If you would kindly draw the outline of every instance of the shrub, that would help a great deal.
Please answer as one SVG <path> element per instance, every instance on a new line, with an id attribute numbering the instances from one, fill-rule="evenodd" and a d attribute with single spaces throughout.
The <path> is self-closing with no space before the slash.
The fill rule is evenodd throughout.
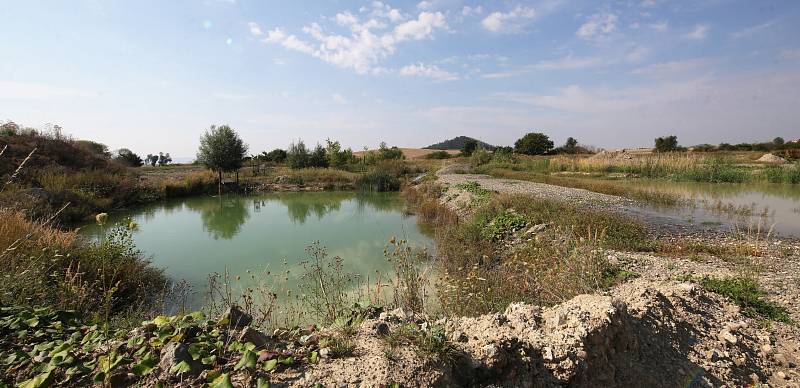
<path id="1" fill-rule="evenodd" d="M 754 279 L 745 277 L 712 278 L 706 277 L 699 282 L 703 287 L 708 290 L 719 294 L 729 298 L 742 308 L 743 315 L 753 318 L 759 317 L 771 320 L 787 323 L 791 323 L 791 319 L 785 309 L 772 303 L 765 299 L 766 296 Z"/>
<path id="2" fill-rule="evenodd" d="M 287 151 L 286 161 L 290 167 L 295 169 L 304 168 L 308 166 L 309 160 L 310 155 L 303 141 L 299 140 L 296 142 L 292 142 L 289 147 Z"/>
<path id="3" fill-rule="evenodd" d="M 524 136 L 515 142 L 515 152 L 528 155 L 540 155 L 545 154 L 553 148 L 554 144 L 549 138 L 548 136 L 542 133 L 529 133 Z"/>
<path id="4" fill-rule="evenodd" d="M 75 310 L 84 315 L 105 318 L 134 309 L 149 309 L 155 307 L 158 298 L 169 284 L 161 270 L 153 268 L 133 245 L 130 234 L 126 227 L 114 227 L 104 239 L 95 243 L 79 239 L 74 232 L 63 232 L 54 229 L 45 222 L 28 220 L 21 212 L 0 209 L 0 270 L 7 274 L 13 274 L 0 283 L 0 300 L 4 304 L 32 306 L 50 306 L 54 308 Z"/>
<path id="5" fill-rule="evenodd" d="M 363 175 L 358 178 L 355 185 L 361 190 L 370 191 L 396 191 L 400 189 L 400 182 L 397 177 L 384 170 L 376 170 Z"/>
<path id="6" fill-rule="evenodd" d="M 472 153 L 470 158 L 470 162 L 472 166 L 477 167 L 489 163 L 492 159 L 492 154 L 487 151 L 483 149 L 478 149 Z"/>
<path id="7" fill-rule="evenodd" d="M 449 159 L 451 156 L 448 152 L 443 150 L 438 150 L 440 151 L 435 151 L 427 154 L 423 157 L 426 159 Z"/>

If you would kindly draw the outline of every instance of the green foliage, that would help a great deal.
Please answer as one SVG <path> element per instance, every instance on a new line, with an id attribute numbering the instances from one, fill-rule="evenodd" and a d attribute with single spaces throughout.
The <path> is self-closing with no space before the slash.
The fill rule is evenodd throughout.
<path id="1" fill-rule="evenodd" d="M 554 145 L 547 135 L 540 133 L 529 133 L 516 141 L 514 145 L 515 149 L 515 152 L 528 155 L 542 155 L 547 153 L 552 149 Z"/>
<path id="2" fill-rule="evenodd" d="M 356 187 L 364 191 L 376 191 L 380 192 L 389 191 L 398 191 L 400 188 L 400 182 L 398 178 L 387 171 L 376 169 L 359 177 L 356 181 Z"/>
<path id="3" fill-rule="evenodd" d="M 428 159 L 447 159 L 451 158 L 451 155 L 446 151 L 442 150 L 438 150 L 425 155 L 423 158 Z"/>
<path id="4" fill-rule="evenodd" d="M 715 278 L 705 277 L 699 282 L 706 290 L 717 293 L 729 298 L 742 308 L 742 313 L 746 316 L 753 318 L 763 318 L 775 321 L 787 323 L 791 323 L 791 320 L 785 308 L 778 306 L 771 302 L 765 299 L 766 294 L 761 290 L 758 284 L 754 279 L 746 277 L 735 277 Z"/>
<path id="5" fill-rule="evenodd" d="M 492 159 L 492 154 L 484 149 L 477 149 L 471 154 L 470 161 L 471 164 L 476 167 L 489 163 Z"/>
<path id="6" fill-rule="evenodd" d="M 438 325 L 433 325 L 424 329 L 413 323 L 406 323 L 397 327 L 384 338 L 388 345 L 390 355 L 396 347 L 411 345 L 417 350 L 418 354 L 430 362 L 448 365 L 455 361 L 458 354 L 458 350 L 448 339 L 445 331 L 443 327 Z"/>
<path id="7" fill-rule="evenodd" d="M 309 166 L 309 162 L 310 154 L 303 141 L 299 140 L 291 143 L 287 151 L 287 155 L 286 160 L 288 164 L 291 168 L 296 169 L 304 168 Z"/>
<path id="8" fill-rule="evenodd" d="M 117 151 L 117 155 L 114 159 L 119 162 L 127 166 L 132 167 L 141 167 L 144 163 L 140 156 L 134 153 L 130 149 L 123 148 Z"/>
<path id="9" fill-rule="evenodd" d="M 328 159 L 325 148 L 318 144 L 317 144 L 313 152 L 309 155 L 307 167 L 322 168 L 326 168 L 329 166 Z"/>
<path id="10" fill-rule="evenodd" d="M 527 221 L 524 216 L 520 215 L 513 209 L 504 209 L 489 222 L 484 226 L 482 232 L 485 237 L 491 240 L 500 240 L 524 228 L 528 225 Z"/>
<path id="11" fill-rule="evenodd" d="M 488 201 L 491 195 L 491 191 L 484 188 L 476 181 L 466 181 L 466 182 L 456 185 L 456 188 L 463 190 L 470 193 L 474 195 L 477 202 L 482 203 Z"/>
<path id="12" fill-rule="evenodd" d="M 655 138 L 655 148 L 657 152 L 671 152 L 680 150 L 678 143 L 677 136 L 672 135 L 668 136 Z"/>
<path id="13" fill-rule="evenodd" d="M 352 304 L 348 292 L 354 281 L 354 275 L 344 270 L 343 261 L 339 256 L 330 257 L 325 249 L 317 242 L 307 248 L 309 259 L 302 262 L 303 272 L 298 281 L 298 286 L 302 293 L 302 302 L 312 316 L 327 324 L 335 322 L 337 318 L 343 316 Z"/>
<path id="14" fill-rule="evenodd" d="M 257 157 L 260 160 L 270 162 L 279 163 L 283 163 L 287 158 L 287 153 L 284 149 L 277 148 L 269 152 L 264 151 L 262 154 Z"/>
<path id="15" fill-rule="evenodd" d="M 466 141 L 465 142 L 461 150 L 462 155 L 465 156 L 471 156 L 473 152 L 478 149 L 478 143 L 475 139 L 470 139 Z"/>
<path id="16" fill-rule="evenodd" d="M 342 168 L 351 163 L 355 163 L 355 157 L 351 149 L 349 148 L 342 150 L 339 142 L 328 139 L 326 141 L 326 146 L 325 150 L 329 166 L 335 168 Z"/>
<path id="17" fill-rule="evenodd" d="M 200 139 L 200 147 L 197 156 L 197 161 L 213 171 L 221 173 L 235 171 L 241 168 L 244 159 L 247 153 L 248 148 L 236 132 L 227 125 L 217 126 L 213 124 Z"/>

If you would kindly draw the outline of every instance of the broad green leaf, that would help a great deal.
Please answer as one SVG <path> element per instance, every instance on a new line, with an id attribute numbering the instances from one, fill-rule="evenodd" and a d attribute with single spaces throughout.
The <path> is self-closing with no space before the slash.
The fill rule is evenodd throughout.
<path id="1" fill-rule="evenodd" d="M 52 383 L 53 379 L 50 372 L 45 372 L 34 377 L 21 383 L 16 387 L 21 388 L 38 388 L 49 387 Z"/>
<path id="2" fill-rule="evenodd" d="M 258 378 L 256 388 L 269 388 L 270 386 L 269 382 L 266 379 L 262 378 Z"/>
<path id="3" fill-rule="evenodd" d="M 227 373 L 221 375 L 215 379 L 215 380 L 210 383 L 210 388 L 233 388 L 233 386 L 230 379 L 230 377 Z"/>
<path id="4" fill-rule="evenodd" d="M 263 369 L 269 372 L 275 369 L 278 363 L 278 360 L 276 359 L 272 359 L 263 363 Z"/>
<path id="5" fill-rule="evenodd" d="M 318 353 L 317 351 L 313 351 L 310 356 L 310 361 L 312 364 L 316 364 L 318 361 Z"/>
<path id="6" fill-rule="evenodd" d="M 278 362 L 284 365 L 292 365 L 294 362 L 294 358 L 292 357 L 287 357 L 285 358 L 280 358 L 279 357 Z"/>
<path id="7" fill-rule="evenodd" d="M 216 361 L 216 356 L 214 355 L 210 355 L 212 356 L 205 357 L 201 359 L 201 362 L 205 365 L 211 366 L 212 364 L 213 366 Z"/>
<path id="8" fill-rule="evenodd" d="M 158 361 L 153 357 L 152 353 L 147 353 L 137 364 L 132 367 L 132 372 L 137 376 L 144 376 L 150 374 L 154 368 Z"/>
<path id="9" fill-rule="evenodd" d="M 180 374 L 187 373 L 191 371 L 191 366 L 185 361 L 181 361 L 180 363 L 176 364 L 170 368 L 170 373 L 176 374 Z"/>
<path id="10" fill-rule="evenodd" d="M 251 369 L 255 368 L 257 361 L 257 354 L 247 349 L 244 353 L 239 361 L 234 368 L 236 371 L 247 368 L 247 369 Z"/>

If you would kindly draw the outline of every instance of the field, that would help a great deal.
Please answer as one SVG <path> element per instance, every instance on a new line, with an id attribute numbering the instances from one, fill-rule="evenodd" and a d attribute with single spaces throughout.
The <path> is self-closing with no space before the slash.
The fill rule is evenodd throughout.
<path id="1" fill-rule="evenodd" d="M 428 149 L 416 148 L 400 148 L 404 155 L 406 159 L 422 159 L 427 155 L 441 150 Z M 444 151 L 453 156 L 459 155 L 460 151 L 456 150 L 446 150 Z M 353 154 L 359 156 L 363 156 L 366 151 L 358 151 Z"/>

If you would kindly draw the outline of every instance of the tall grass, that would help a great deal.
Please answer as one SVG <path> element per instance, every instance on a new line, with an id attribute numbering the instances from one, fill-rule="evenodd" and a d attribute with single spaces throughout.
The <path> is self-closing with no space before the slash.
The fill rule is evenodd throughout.
<path id="1" fill-rule="evenodd" d="M 55 229 L 45 221 L 32 221 L 22 212 L 0 208 L 0 271 L 5 274 L 0 286 L 0 301 L 7 305 L 50 306 L 59 309 L 75 310 L 83 314 L 104 320 L 112 315 L 125 313 L 135 309 L 156 309 L 157 299 L 168 286 L 168 282 L 162 271 L 152 267 L 140 252 L 134 248 L 128 232 L 123 228 L 114 228 L 102 242 L 92 243 L 79 239 L 74 231 L 62 231 Z"/>

